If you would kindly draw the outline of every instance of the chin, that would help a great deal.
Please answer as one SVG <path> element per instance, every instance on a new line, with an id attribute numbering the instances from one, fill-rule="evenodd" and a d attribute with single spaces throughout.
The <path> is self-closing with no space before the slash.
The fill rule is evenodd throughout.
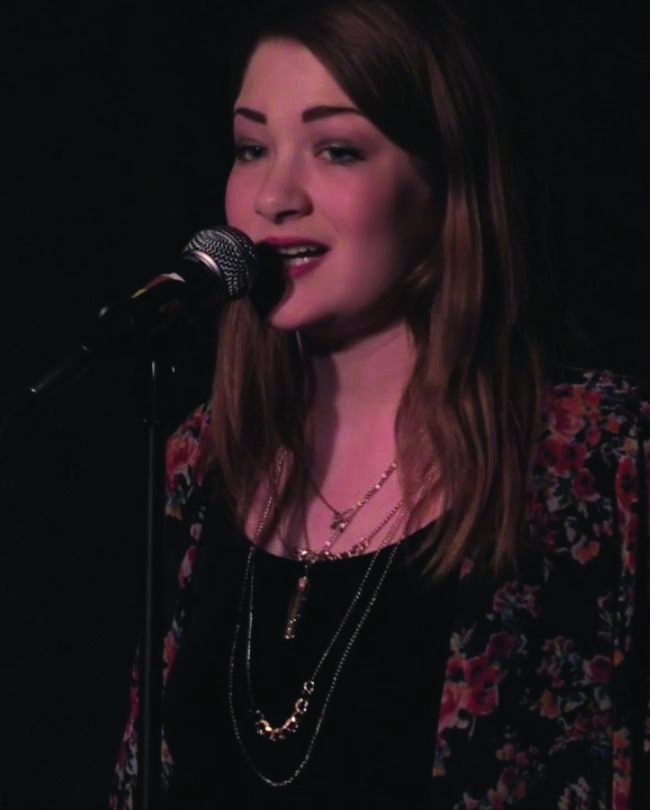
<path id="1" fill-rule="evenodd" d="M 308 311 L 304 308 L 291 306 L 281 303 L 268 315 L 268 321 L 272 327 L 280 331 L 297 331 L 307 337 L 337 339 L 337 335 L 344 330 L 339 318 L 322 312 Z"/>
<path id="2" fill-rule="evenodd" d="M 325 314 L 322 307 L 316 306 L 317 302 L 310 296 L 296 295 L 296 289 L 289 285 L 283 297 L 270 312 L 268 316 L 268 322 L 275 328 L 279 330 L 293 331 L 306 329 L 322 320 Z"/>
<path id="3" fill-rule="evenodd" d="M 277 308 L 268 316 L 268 321 L 273 328 L 282 331 L 298 331 L 308 333 L 314 329 L 318 330 L 321 329 L 319 319 L 308 317 L 302 314 L 284 310 L 283 308 Z"/>
<path id="4" fill-rule="evenodd" d="M 342 303 L 336 304 L 330 301 L 327 306 L 315 307 L 313 299 L 306 301 L 289 295 L 269 313 L 268 322 L 274 328 L 280 331 L 297 331 L 308 340 L 311 345 L 334 350 L 345 347 L 373 334 L 381 332 L 401 318 L 385 311 L 370 308 L 345 311 Z"/>

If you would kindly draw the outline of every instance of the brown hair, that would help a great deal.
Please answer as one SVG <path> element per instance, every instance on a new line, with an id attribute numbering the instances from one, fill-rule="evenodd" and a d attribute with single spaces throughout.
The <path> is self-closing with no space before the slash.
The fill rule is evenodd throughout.
<path id="1" fill-rule="evenodd" d="M 442 194 L 442 221 L 432 223 L 432 245 L 429 255 L 404 282 L 404 311 L 416 345 L 416 365 L 403 395 L 396 422 L 398 457 L 405 490 L 411 493 L 411 522 L 415 526 L 435 485 L 443 486 L 445 510 L 431 530 L 425 569 L 436 577 L 450 572 L 465 555 L 478 556 L 495 570 L 513 558 L 525 522 L 530 461 L 537 430 L 540 377 L 536 345 L 526 308 L 524 230 L 495 90 L 475 47 L 470 29 L 449 3 L 438 0 L 423 3 L 383 0 L 288 0 L 268 6 L 241 57 L 239 79 L 257 41 L 277 36 L 299 41 L 323 62 L 349 97 L 386 136 L 424 163 Z M 282 443 L 296 460 L 305 456 L 303 427 L 311 393 L 295 334 L 278 332 L 259 319 L 247 300 L 231 305 L 222 320 L 213 399 L 215 432 L 214 461 L 241 522 Z M 427 491 L 417 484 L 424 462 L 422 446 L 433 448 L 440 477 Z M 299 484 L 300 464 L 294 464 L 291 473 Z"/>

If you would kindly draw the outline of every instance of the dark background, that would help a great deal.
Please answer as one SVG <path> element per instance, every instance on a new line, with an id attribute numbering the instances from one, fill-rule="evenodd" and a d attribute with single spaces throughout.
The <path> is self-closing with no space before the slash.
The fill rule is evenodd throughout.
<path id="1" fill-rule="evenodd" d="M 169 267 L 193 231 L 223 220 L 222 193 L 229 162 L 228 103 L 224 93 L 225 47 L 236 18 L 245 16 L 250 5 L 215 5 L 207 15 L 192 1 L 165 12 L 139 0 L 128 5 L 98 0 L 75 5 L 25 3 L 11 21 L 3 10 L 2 145 L 0 152 L 0 397 L 29 382 L 73 344 L 101 306 Z M 103 808 L 125 715 L 130 665 L 137 634 L 136 567 L 142 455 L 133 380 L 135 363 L 129 359 L 87 379 L 12 427 L 0 447 L 0 678 L 0 777 L 3 808 Z M 641 0 L 621 0 L 607 7 L 567 0 L 560 8 L 540 0 L 483 0 L 480 18 L 495 54 L 536 192 L 535 225 L 542 237 L 560 303 L 571 312 L 577 340 L 570 354 L 576 361 L 650 377 L 650 329 L 644 283 L 648 265 L 648 47 Z M 211 329 L 207 324 L 179 340 L 170 400 L 169 430 L 208 394 L 211 368 Z"/>

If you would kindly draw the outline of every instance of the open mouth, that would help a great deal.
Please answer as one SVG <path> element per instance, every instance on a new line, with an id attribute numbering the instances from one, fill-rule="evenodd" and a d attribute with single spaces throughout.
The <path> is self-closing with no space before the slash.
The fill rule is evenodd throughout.
<path id="1" fill-rule="evenodd" d="M 327 248 L 323 246 L 304 246 L 279 247 L 275 247 L 275 250 L 282 259 L 284 266 L 289 269 L 294 268 L 301 268 L 327 252 Z"/>

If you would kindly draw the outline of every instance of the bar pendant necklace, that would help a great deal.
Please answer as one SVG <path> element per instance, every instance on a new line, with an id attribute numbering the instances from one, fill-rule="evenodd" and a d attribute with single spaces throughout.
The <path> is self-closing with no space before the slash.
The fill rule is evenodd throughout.
<path id="1" fill-rule="evenodd" d="M 310 587 L 309 578 L 309 571 L 310 565 L 306 564 L 303 574 L 297 580 L 295 589 L 290 601 L 287 613 L 287 617 L 283 637 L 286 640 L 291 640 L 295 638 L 297 626 L 300 619 L 303 607 L 307 599 Z"/>

